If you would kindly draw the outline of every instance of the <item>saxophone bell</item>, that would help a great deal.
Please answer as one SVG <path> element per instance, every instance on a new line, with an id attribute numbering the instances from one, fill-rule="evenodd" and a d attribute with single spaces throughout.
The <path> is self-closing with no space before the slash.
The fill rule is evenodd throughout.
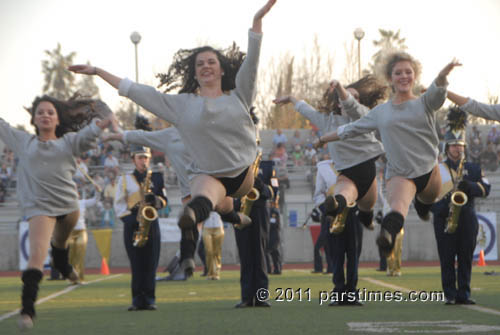
<path id="1" fill-rule="evenodd" d="M 152 206 L 148 205 L 145 200 L 145 194 L 150 193 L 151 177 L 152 172 L 153 171 L 149 170 L 144 181 L 140 188 L 141 198 L 139 209 L 137 215 L 137 220 L 139 224 L 137 231 L 134 232 L 133 239 L 133 247 L 143 247 L 147 242 L 149 237 L 149 233 L 152 222 L 158 218 L 158 213 L 156 209 Z"/>
<path id="2" fill-rule="evenodd" d="M 460 213 L 462 207 L 467 203 L 468 199 L 467 195 L 461 191 L 456 191 L 450 196 L 450 201 L 451 205 L 449 215 L 447 219 L 447 224 L 445 229 L 445 233 L 451 234 L 455 232 L 458 226 L 458 222 Z"/>

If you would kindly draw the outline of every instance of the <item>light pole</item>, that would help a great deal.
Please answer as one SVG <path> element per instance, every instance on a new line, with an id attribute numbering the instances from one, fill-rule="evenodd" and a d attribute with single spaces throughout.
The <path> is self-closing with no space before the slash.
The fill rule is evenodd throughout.
<path id="1" fill-rule="evenodd" d="M 361 72 L 360 53 L 360 43 L 362 38 L 364 37 L 365 33 L 361 28 L 357 28 L 354 32 L 354 37 L 357 39 L 358 43 L 358 79 L 362 78 L 361 77 Z"/>
<path id="2" fill-rule="evenodd" d="M 139 82 L 138 77 L 138 45 L 141 40 L 141 35 L 136 31 L 135 31 L 131 33 L 130 38 L 130 39 L 134 45 L 135 49 L 135 67 L 136 79 L 136 83 L 138 83 Z M 136 113 L 138 116 L 139 112 L 139 105 L 136 104 Z"/>

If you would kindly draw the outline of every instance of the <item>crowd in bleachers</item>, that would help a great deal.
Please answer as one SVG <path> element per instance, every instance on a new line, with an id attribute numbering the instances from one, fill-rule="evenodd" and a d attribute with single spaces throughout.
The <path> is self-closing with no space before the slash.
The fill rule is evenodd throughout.
<path id="1" fill-rule="evenodd" d="M 8 188 L 12 186 L 12 182 L 14 179 L 17 164 L 17 160 L 16 160 L 12 151 L 5 147 L 0 158 L 0 203 L 4 202 L 8 192 Z"/>

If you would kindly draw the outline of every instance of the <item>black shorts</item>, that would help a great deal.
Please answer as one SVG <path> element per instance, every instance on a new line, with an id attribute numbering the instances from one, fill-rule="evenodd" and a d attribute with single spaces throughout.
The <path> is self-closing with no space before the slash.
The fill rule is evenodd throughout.
<path id="1" fill-rule="evenodd" d="M 354 166 L 341 171 L 340 170 L 340 175 L 343 175 L 350 179 L 354 183 L 356 187 L 358 192 L 358 196 L 356 200 L 363 198 L 366 194 L 371 186 L 376 176 L 376 167 L 375 162 L 379 156 L 378 156 Z"/>
<path id="2" fill-rule="evenodd" d="M 416 187 L 416 194 L 417 194 L 423 191 L 427 185 L 433 171 L 432 169 L 429 173 L 422 175 L 418 177 L 410 179 L 414 182 L 414 183 Z"/>
<path id="3" fill-rule="evenodd" d="M 226 196 L 230 196 L 236 192 L 239 189 L 243 182 L 249 170 L 248 166 L 240 175 L 231 178 L 227 177 L 215 178 L 217 179 L 222 183 L 226 190 Z"/>

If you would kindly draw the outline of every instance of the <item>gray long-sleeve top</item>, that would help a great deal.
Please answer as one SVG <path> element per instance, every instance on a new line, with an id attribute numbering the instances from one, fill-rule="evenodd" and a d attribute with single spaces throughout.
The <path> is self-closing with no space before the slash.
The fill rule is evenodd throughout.
<path id="1" fill-rule="evenodd" d="M 17 174 L 17 194 L 23 215 L 28 219 L 34 216 L 42 215 L 47 216 L 58 216 L 67 214 L 79 209 L 78 195 L 75 183 L 72 178 L 77 168 L 74 156 L 78 156 L 95 146 L 95 140 L 100 134 L 102 130 L 97 126 L 95 120 L 90 124 L 77 132 L 70 132 L 55 140 L 40 141 L 37 136 L 11 127 L 8 123 L 0 118 L 0 138 L 14 153 L 19 159 Z"/>
<path id="2" fill-rule="evenodd" d="M 433 82 L 426 92 L 418 98 L 399 104 L 395 104 L 391 101 L 377 106 L 365 116 L 354 122 L 338 127 L 338 135 L 342 140 L 376 130 L 379 131 L 386 153 L 387 161 L 386 178 L 388 179 L 394 176 L 399 176 L 407 178 L 415 178 L 430 172 L 437 163 L 439 141 L 435 126 L 435 113 L 443 104 L 446 99 L 446 87 L 439 87 Z"/>
<path id="3" fill-rule="evenodd" d="M 123 139 L 126 144 L 131 143 L 149 147 L 153 149 L 164 153 L 172 164 L 173 167 L 177 175 L 178 182 L 181 192 L 181 196 L 184 197 L 190 195 L 190 191 L 188 173 L 186 168 L 192 160 L 185 147 L 178 131 L 175 127 L 172 127 L 157 131 L 145 131 L 141 130 L 127 131 L 123 131 Z"/>
<path id="4" fill-rule="evenodd" d="M 466 112 L 473 115 L 487 119 L 492 120 L 500 121 L 500 104 L 493 105 L 481 103 L 473 99 L 469 98 L 467 102 L 459 108 Z"/>
<path id="5" fill-rule="evenodd" d="M 329 153 L 337 171 L 341 171 L 359 164 L 382 154 L 384 151 L 382 144 L 375 138 L 374 134 L 369 132 L 343 141 L 329 142 L 328 147 Z M 365 115 L 369 112 L 369 108 L 361 104 L 349 94 L 348 98 L 342 102 L 343 108 L 342 115 L 327 114 L 319 112 L 305 102 L 300 100 L 295 106 L 295 109 L 319 128 L 322 133 L 334 131 L 340 126 L 354 121 Z"/>
<path id="6" fill-rule="evenodd" d="M 193 160 L 188 167 L 188 172 L 194 174 L 206 174 L 218 177 L 234 177 L 240 174 L 254 162 L 257 153 L 256 130 L 249 113 L 255 94 L 257 71 L 262 35 L 249 30 L 249 38 L 247 55 L 237 74 L 235 82 L 235 89 L 217 98 L 202 97 L 195 94 L 164 94 L 149 86 L 134 83 L 127 79 L 121 81 L 119 87 L 119 94 L 129 98 L 157 116 L 173 124 L 178 130 L 187 149 Z"/>

